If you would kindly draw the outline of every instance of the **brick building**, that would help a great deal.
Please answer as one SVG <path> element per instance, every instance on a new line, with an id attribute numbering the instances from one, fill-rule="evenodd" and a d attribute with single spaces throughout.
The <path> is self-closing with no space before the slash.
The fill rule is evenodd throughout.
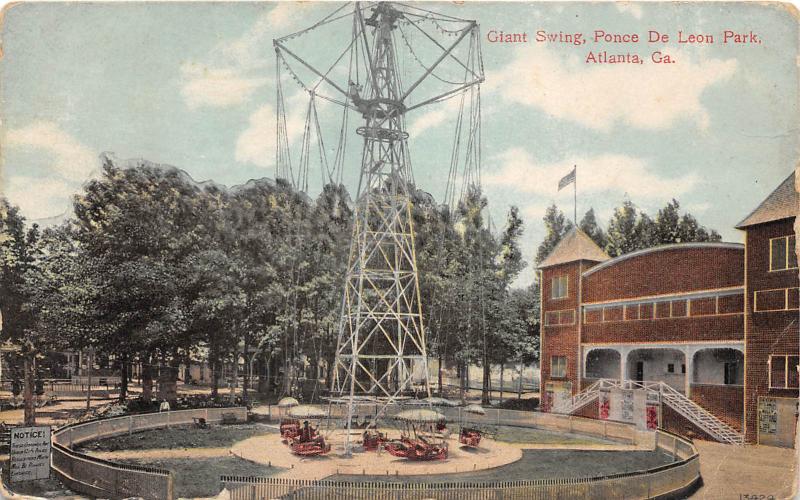
<path id="1" fill-rule="evenodd" d="M 633 392 L 647 392 L 649 419 L 673 430 L 733 442 L 743 441 L 792 446 L 798 393 L 798 274 L 793 225 L 799 205 L 792 174 L 736 227 L 745 232 L 745 243 L 686 243 L 660 246 L 610 258 L 585 234 L 576 228 L 569 232 L 540 265 L 542 325 L 541 347 L 542 409 L 609 419 L 609 400 L 602 387 L 610 387 L 623 392 L 623 413 L 610 413 L 620 418 L 634 418 Z"/>

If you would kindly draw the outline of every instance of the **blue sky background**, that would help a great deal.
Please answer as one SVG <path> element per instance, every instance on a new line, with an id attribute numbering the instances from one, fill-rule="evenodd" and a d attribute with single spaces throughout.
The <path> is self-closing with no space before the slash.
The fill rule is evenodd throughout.
<path id="1" fill-rule="evenodd" d="M 557 180 L 578 164 L 578 214 L 594 206 L 603 225 L 625 197 L 652 214 L 674 196 L 706 226 L 718 229 L 726 240 L 741 241 L 741 235 L 732 227 L 791 172 L 798 154 L 797 23 L 785 7 L 775 4 L 699 4 L 473 3 L 427 3 L 425 7 L 458 17 L 477 19 L 484 34 L 492 29 L 533 34 L 538 30 L 592 33 L 594 29 L 645 34 L 650 28 L 676 36 L 678 30 L 714 34 L 718 43 L 706 46 L 646 45 L 491 44 L 482 39 L 487 82 L 483 86 L 483 181 L 494 223 L 501 227 L 509 204 L 519 205 L 526 223 L 525 254 L 531 265 L 520 283 L 532 279 L 532 258 L 543 235 L 541 216 L 552 201 L 571 215 L 572 189 L 556 192 Z M 121 158 L 142 158 L 183 168 L 198 180 L 210 179 L 230 185 L 274 175 L 275 75 L 272 39 L 308 26 L 341 4 L 288 3 L 119 4 L 21 3 L 7 9 L 2 30 L 3 59 L 0 63 L 0 115 L 2 119 L 2 189 L 32 220 L 62 214 L 69 208 L 69 196 L 98 171 L 98 154 L 110 150 Z M 455 116 L 453 100 L 408 115 L 416 183 L 440 200 L 444 194 Z M 649 61 L 642 65 L 585 65 L 587 51 L 636 52 Z M 290 138 L 298 146 L 305 103 L 303 94 L 287 86 Z M 723 29 L 759 33 L 761 45 L 725 45 L 720 42 Z M 296 46 L 323 56 L 335 43 L 324 38 L 295 39 Z M 659 49 L 676 57 L 675 65 L 650 64 L 649 53 Z M 358 169 L 357 160 L 345 166 L 345 181 L 354 192 Z M 333 106 L 320 105 L 320 112 L 331 125 L 339 116 Z M 326 143 L 333 148 L 338 130 L 330 126 Z M 357 153 L 358 143 L 353 139 L 349 151 Z"/>

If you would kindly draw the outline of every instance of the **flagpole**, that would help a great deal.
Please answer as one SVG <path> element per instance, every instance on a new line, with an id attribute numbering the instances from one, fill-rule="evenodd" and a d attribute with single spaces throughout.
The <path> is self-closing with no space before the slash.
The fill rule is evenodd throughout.
<path id="1" fill-rule="evenodd" d="M 577 165 L 574 165 L 575 177 L 573 182 L 574 188 L 574 223 L 576 228 L 578 227 L 577 222 Z"/>

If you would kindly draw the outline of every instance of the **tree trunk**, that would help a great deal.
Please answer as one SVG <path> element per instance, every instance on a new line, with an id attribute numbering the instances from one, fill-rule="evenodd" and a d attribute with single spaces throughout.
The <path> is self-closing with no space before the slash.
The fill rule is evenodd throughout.
<path id="1" fill-rule="evenodd" d="M 244 362 L 243 385 L 242 389 L 243 395 L 243 401 L 246 403 L 248 400 L 248 392 L 250 380 L 250 376 L 251 360 L 249 352 L 250 336 L 249 334 L 244 334 L 244 351 L 243 356 Z"/>
<path id="2" fill-rule="evenodd" d="M 219 354 L 216 347 L 216 343 L 212 343 L 209 353 L 212 384 L 211 397 L 215 399 L 218 395 L 219 383 L 218 385 L 219 373 Z"/>
<path id="3" fill-rule="evenodd" d="M 32 355 L 26 354 L 23 361 L 24 379 L 23 391 L 24 409 L 24 425 L 29 426 L 34 426 L 36 417 L 35 415 L 34 394 L 34 372 L 32 364 Z"/>
<path id="4" fill-rule="evenodd" d="M 518 399 L 521 399 L 522 395 L 523 385 L 523 381 L 522 377 L 523 371 L 523 367 L 522 363 L 519 363 L 518 366 Z"/>
<path id="5" fill-rule="evenodd" d="M 438 356 L 438 371 L 437 375 L 438 389 L 438 393 L 439 397 L 443 397 L 443 359 L 441 351 Z"/>
<path id="6" fill-rule="evenodd" d="M 503 402 L 504 388 L 504 362 L 501 363 L 500 380 L 500 393 L 499 398 L 501 403 Z"/>
<path id="7" fill-rule="evenodd" d="M 142 385 L 142 402 L 148 403 L 152 401 L 152 388 L 153 376 L 151 362 L 153 357 L 149 356 L 146 356 L 142 365 L 141 373 Z"/>
<path id="8" fill-rule="evenodd" d="M 481 400 L 483 405 L 490 405 L 490 396 L 489 392 L 490 388 L 490 366 L 486 357 L 484 355 L 483 363 L 482 392 L 482 396 Z"/>
<path id="9" fill-rule="evenodd" d="M 462 405 L 465 403 L 466 396 L 465 392 L 465 386 L 467 377 L 465 375 L 465 362 L 459 362 L 457 371 L 459 380 L 459 388 L 460 398 Z"/>
<path id="10" fill-rule="evenodd" d="M 127 397 L 128 383 L 128 357 L 127 353 L 124 353 L 121 358 L 120 363 L 121 367 L 120 371 L 121 375 L 120 382 L 119 403 L 124 403 Z"/>

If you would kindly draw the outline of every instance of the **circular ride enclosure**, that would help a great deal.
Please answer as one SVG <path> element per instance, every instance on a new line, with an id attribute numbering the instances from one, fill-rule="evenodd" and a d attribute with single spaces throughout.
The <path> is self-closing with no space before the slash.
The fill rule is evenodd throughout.
<path id="1" fill-rule="evenodd" d="M 488 409 L 485 415 L 465 414 L 462 408 L 438 408 L 447 417 L 450 434 L 448 459 L 418 462 L 395 457 L 383 451 L 361 451 L 357 445 L 351 458 L 344 455 L 344 407 L 328 407 L 330 417 L 319 422 L 321 432 L 332 445 L 331 453 L 317 457 L 303 458 L 293 455 L 278 433 L 278 425 L 285 411 L 271 406 L 257 408 L 256 413 L 271 424 L 251 424 L 264 431 L 230 445 L 229 453 L 241 459 L 242 469 L 203 472 L 219 480 L 218 489 L 226 488 L 231 499 L 298 498 L 486 499 L 491 498 L 653 498 L 683 495 L 699 482 L 699 461 L 695 447 L 686 439 L 662 432 L 643 432 L 628 424 L 546 413 Z M 169 427 L 193 425 L 200 417 L 213 426 L 227 422 L 244 422 L 248 417 L 244 407 L 179 411 L 129 416 L 89 422 L 60 429 L 53 434 L 53 470 L 72 490 L 98 497 L 124 498 L 132 496 L 169 500 L 182 496 L 173 471 L 119 463 L 74 450 L 79 445 L 141 432 L 162 433 Z M 461 447 L 458 442 L 459 425 L 477 426 L 489 432 L 477 448 Z M 399 437 L 399 431 L 390 424 L 392 415 L 403 408 L 390 408 L 380 427 L 391 438 Z M 362 430 L 353 429 L 352 439 L 359 441 Z M 365 416 L 376 408 L 362 407 Z M 184 460 L 191 461 L 189 452 Z"/>

